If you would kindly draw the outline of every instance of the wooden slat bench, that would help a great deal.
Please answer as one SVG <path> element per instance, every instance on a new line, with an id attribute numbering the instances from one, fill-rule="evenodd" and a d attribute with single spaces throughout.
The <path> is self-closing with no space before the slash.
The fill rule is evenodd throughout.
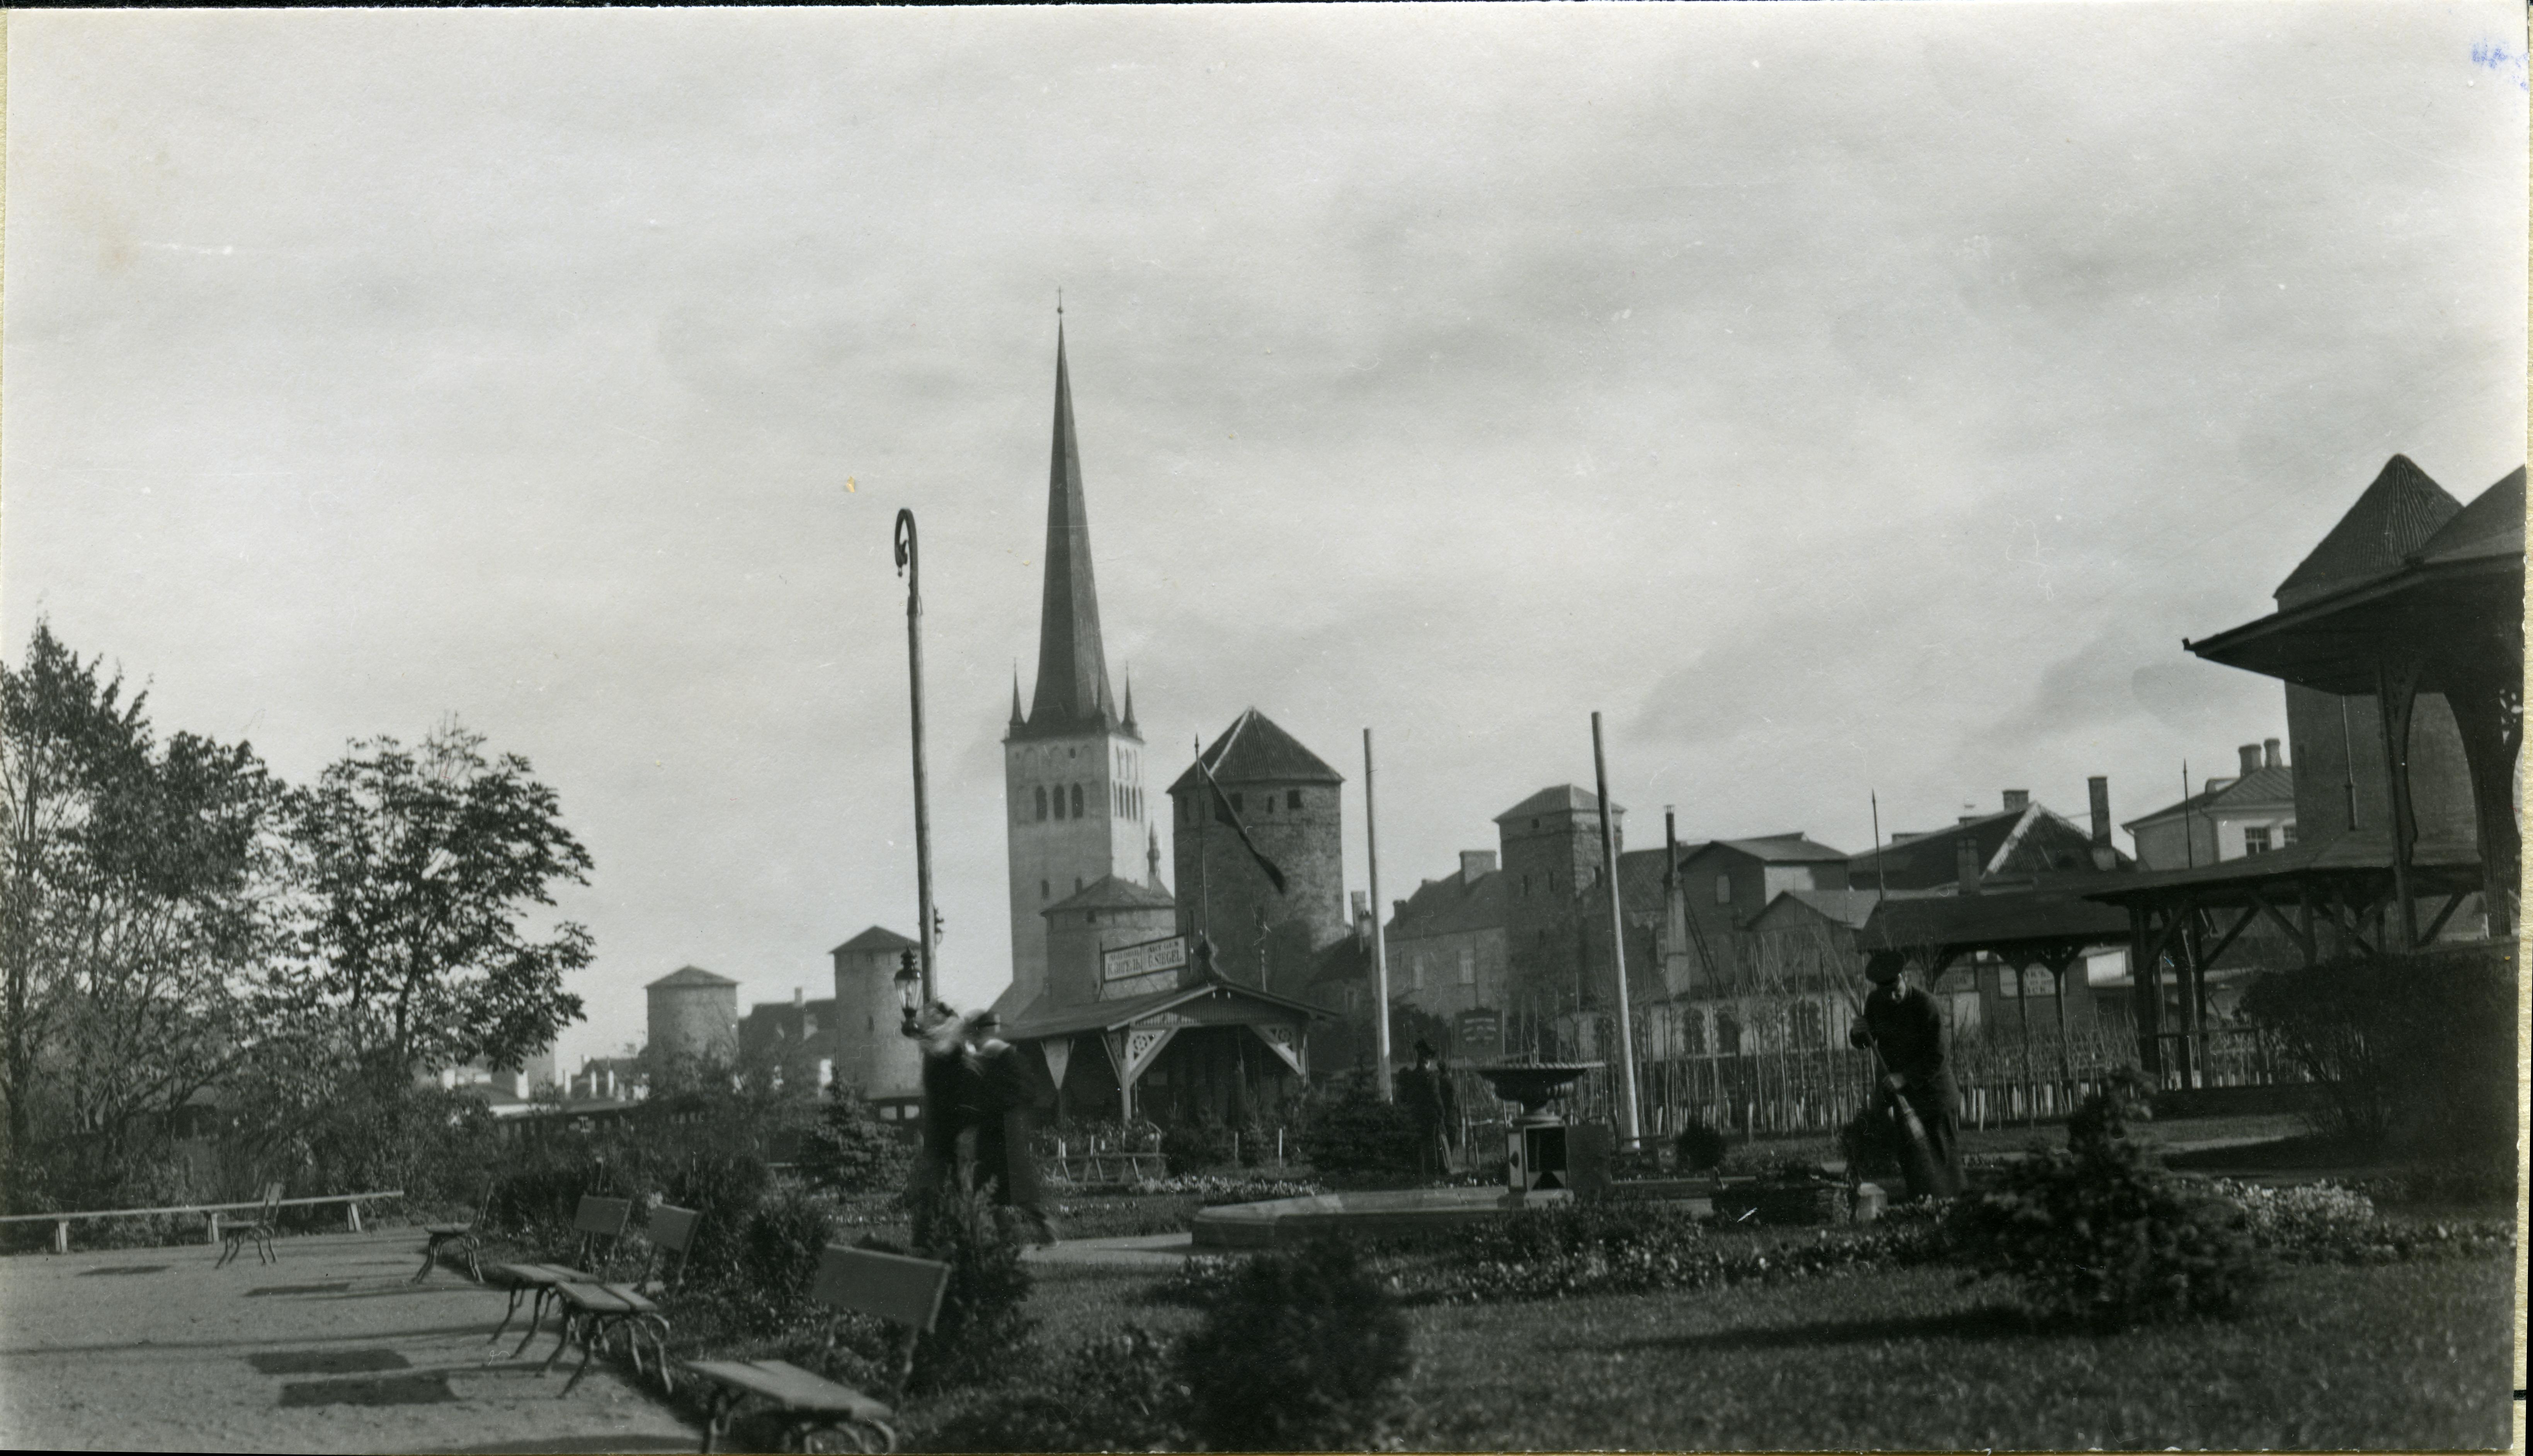
<path id="1" fill-rule="evenodd" d="M 603 1253 L 611 1253 L 629 1223 L 632 1205 L 630 1199 L 585 1195 L 578 1200 L 573 1229 L 579 1236 L 574 1264 L 500 1263 L 483 1268 L 484 1283 L 508 1290 L 509 1299 L 504 1317 L 486 1342 L 496 1344 L 515 1313 L 523 1297 L 534 1296 L 525 1335 L 511 1357 L 515 1359 L 533 1341 L 545 1308 L 558 1287 L 568 1282 L 597 1283 L 602 1277 L 579 1266 L 595 1261 Z"/>
<path id="2" fill-rule="evenodd" d="M 609 1330 L 624 1331 L 637 1379 L 641 1372 L 641 1336 L 648 1332 L 654 1341 L 664 1392 L 675 1392 L 666 1346 L 670 1323 L 651 1296 L 681 1282 L 700 1213 L 664 1204 L 654 1208 L 646 1221 L 645 1238 L 649 1246 L 641 1272 L 629 1284 L 564 1282 L 554 1290 L 563 1312 L 563 1336 L 544 1369 L 551 1370 L 578 1329 L 585 1356 L 560 1394 L 567 1397 L 587 1370 Z M 677 1260 L 676 1278 L 667 1286 L 652 1280 L 653 1269 L 674 1252 Z"/>
<path id="3" fill-rule="evenodd" d="M 425 1280 L 444 1248 L 455 1247 L 464 1254 L 470 1275 L 480 1284 L 484 1280 L 478 1257 L 480 1247 L 480 1231 L 488 1225 L 493 1190 L 488 1188 L 472 1218 L 463 1222 L 428 1224 L 424 1226 L 427 1242 L 422 1253 L 422 1263 L 412 1282 L 419 1284 Z"/>
<path id="4" fill-rule="evenodd" d="M 272 1252 L 271 1243 L 283 1187 L 279 1182 L 265 1184 L 258 1210 L 253 1218 L 232 1223 L 220 1230 L 226 1245 L 214 1267 L 223 1265 L 235 1258 L 246 1243 L 252 1241 L 258 1246 L 260 1264 L 277 1261 Z M 218 1227 L 216 1214 L 213 1224 Z"/>
<path id="5" fill-rule="evenodd" d="M 738 1406 L 752 1396 L 770 1401 L 787 1414 L 795 1440 L 805 1450 L 808 1435 L 819 1428 L 857 1427 L 856 1443 L 868 1450 L 858 1431 L 876 1432 L 890 1452 L 898 1447 L 892 1405 L 869 1394 L 826 1379 L 783 1361 L 715 1361 L 687 1363 L 682 1368 L 691 1375 L 712 1385 L 702 1451 L 711 1453 Z M 899 1398 L 912 1371 L 916 1340 L 935 1322 L 950 1271 L 947 1263 L 841 1246 L 828 1246 L 822 1252 L 812 1297 L 833 1309 L 873 1314 L 905 1327 L 904 1351 L 888 1392 L 891 1402 Z"/>

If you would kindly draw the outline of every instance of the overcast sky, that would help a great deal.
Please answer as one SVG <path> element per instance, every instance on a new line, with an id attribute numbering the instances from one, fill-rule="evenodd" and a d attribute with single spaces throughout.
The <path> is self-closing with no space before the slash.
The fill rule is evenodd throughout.
<path id="1" fill-rule="evenodd" d="M 421 736 L 448 714 L 533 761 L 599 866 L 562 906 L 598 936 L 568 1063 L 640 1036 L 643 984 L 688 961 L 739 978 L 744 1002 L 826 993 L 826 949 L 871 923 L 913 929 L 903 617 L 889 524 L 909 504 L 923 529 L 934 819 L 951 994 L 981 1001 L 1008 976 L 1000 747 L 1015 661 L 1033 670 L 1059 287 L 1111 672 L 1131 667 L 1155 799 L 1204 736 L 1254 704 L 1348 776 L 1348 883 L 1363 885 L 1360 730 L 1377 732 L 1384 899 L 1495 843 L 1491 817 L 1543 785 L 1592 781 L 1588 713 L 1606 714 L 1613 790 L 1640 846 L 1675 803 L 1686 839 L 1797 830 L 1860 850 L 1877 789 L 1885 831 L 1931 828 L 2015 786 L 2080 821 L 2093 772 L 2131 819 L 2285 724 L 2278 684 L 2193 660 L 2179 644 L 2265 613 L 2270 591 L 2396 450 L 2467 500 L 2524 459 L 2526 103 L 2521 6 L 2277 3 L 786 12 L 18 12 L 9 18 L 4 391 L 0 400 L 0 646 L 17 662 L 35 619 L 148 684 L 158 726 L 249 739 L 283 776 L 304 782 L 360 735 Z"/>

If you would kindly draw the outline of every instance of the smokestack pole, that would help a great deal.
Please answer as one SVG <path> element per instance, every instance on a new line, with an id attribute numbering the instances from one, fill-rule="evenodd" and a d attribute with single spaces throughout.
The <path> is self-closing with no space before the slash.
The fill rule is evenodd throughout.
<path id="1" fill-rule="evenodd" d="M 1613 961 L 1617 984 L 1618 1029 L 1623 1118 L 1622 1145 L 1632 1151 L 1641 1143 L 1628 987 L 1624 951 L 1624 923 L 1620 888 L 1614 822 L 1608 788 L 1600 712 L 1595 711 L 1591 717 L 1605 881 L 1613 935 Z"/>
<path id="2" fill-rule="evenodd" d="M 1368 727 L 1363 729 L 1364 755 L 1364 790 L 1366 805 L 1367 860 L 1370 894 L 1373 906 L 1373 954 L 1376 999 L 1375 1018 L 1379 1096 L 1384 1103 L 1395 1100 L 1391 1069 L 1391 1035 L 1388 1014 L 1389 992 L 1385 961 L 1385 939 L 1380 912 L 1372 733 Z"/>

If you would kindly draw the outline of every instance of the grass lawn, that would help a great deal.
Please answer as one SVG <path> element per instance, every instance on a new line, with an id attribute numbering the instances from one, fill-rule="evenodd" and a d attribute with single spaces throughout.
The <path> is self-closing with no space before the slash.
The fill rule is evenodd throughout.
<path id="1" fill-rule="evenodd" d="M 2511 1271 L 2503 1259 L 2376 1267 L 2289 1268 L 2243 1319 L 2154 1327 L 2107 1337 L 2030 1330 L 1991 1285 L 1964 1286 L 1951 1270 L 1905 1270 L 1679 1294 L 1409 1310 L 1417 1355 L 1408 1439 L 1420 1448 L 1452 1450 L 1643 1448 L 1730 1449 L 2441 1448 L 2504 1445 L 2509 1438 Z M 1193 1311 L 1142 1301 L 1149 1274 L 1040 1265 L 1031 1305 L 1048 1348 L 1060 1350 L 1130 1320 L 1166 1333 L 1192 1325 Z"/>

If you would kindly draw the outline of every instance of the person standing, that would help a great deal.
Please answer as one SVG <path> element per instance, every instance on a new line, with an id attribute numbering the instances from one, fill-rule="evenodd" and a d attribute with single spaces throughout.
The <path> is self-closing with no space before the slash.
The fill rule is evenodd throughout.
<path id="1" fill-rule="evenodd" d="M 1959 1153 L 1959 1091 L 1947 1064 L 1941 1015 L 1931 995 L 1904 980 L 1899 954 L 1881 951 L 1868 958 L 1865 973 L 1872 986 L 1849 1034 L 1850 1044 L 1876 1050 L 1881 1074 L 1875 1102 L 1896 1125 L 1903 1172 L 1911 1198 L 1956 1196 L 1963 1184 Z M 1913 1136 L 1902 1109 L 1914 1114 L 1923 1142 Z"/>
<path id="2" fill-rule="evenodd" d="M 1431 1043 L 1421 1037 L 1414 1043 L 1415 1066 L 1399 1076 L 1399 1099 L 1414 1117 L 1419 1174 L 1430 1182 L 1450 1172 L 1449 1144 L 1456 1122 L 1456 1097 L 1447 1073 Z"/>
<path id="3" fill-rule="evenodd" d="M 1034 1116 L 1047 1101 L 1017 1048 L 998 1036 L 998 1018 L 988 1011 L 972 1019 L 972 1062 L 980 1095 L 975 1137 L 976 1176 L 979 1183 L 992 1182 L 995 1203 L 1018 1210 L 1037 1244 L 1053 1244 L 1054 1237 L 1031 1142 Z"/>

